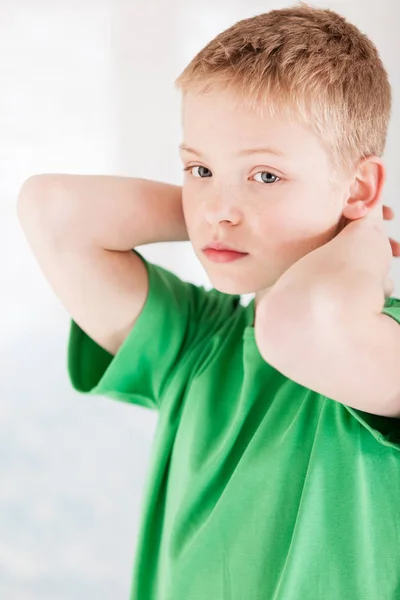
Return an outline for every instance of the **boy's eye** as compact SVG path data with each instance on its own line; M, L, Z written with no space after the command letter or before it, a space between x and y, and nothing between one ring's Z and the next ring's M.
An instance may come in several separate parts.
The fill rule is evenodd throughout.
M192 172L192 174L196 177L203 178L213 176L210 170L203 166L198 166L190 166L182 169L187 172ZM265 183L270 184L275 182L281 178L267 171L262 171L253 176L254 178L259 175L262 177L260 183ZM195 175L193 174L192 169L199 169L199 175ZM266 178L261 176L266 175ZM272 177L272 182L271 180Z
M261 183L276 183L274 182L280 179L280 178L272 173L271 173L267 171L261 171L263 172L256 173L254 176L254 178L258 176L259 175L261 176L266 175L266 177L265 178L261 177ZM270 177L274 179L271 181Z
M192 166L184 168L184 171L192 171L192 169L194 169L198 168L199 170L201 169L207 172L207 170L209 174L206 174L205 177L210 177L211 175L211 171L205 167L203 166ZM201 174L199 178L203 178ZM194 175L195 177L197 176L195 175ZM202 170L201 172L203 172Z

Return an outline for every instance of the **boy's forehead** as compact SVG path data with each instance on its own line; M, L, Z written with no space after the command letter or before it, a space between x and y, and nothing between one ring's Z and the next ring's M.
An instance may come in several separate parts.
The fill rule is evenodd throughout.
M238 101L236 96L230 91L214 91L203 94L191 92L186 94L182 101L182 129L196 136L203 135L209 137L213 134L219 136L225 132L231 137L237 137L241 141L257 143L257 139L265 141L265 136L271 137L278 136L286 147L286 140L294 140L298 137L311 134L308 127L285 114L271 111L268 107L262 109L250 106L248 102Z
M238 116L262 121L262 117L259 109L251 108L244 100L240 101L237 95L228 90L220 91L213 90L204 94L192 92L188 92L182 99L182 116L190 118L195 113L207 113L211 115Z
M187 97L182 122L182 142L179 149L182 157L200 158L206 161L213 160L217 157L224 157L230 160L271 164L282 171L293 175L305 169L311 172L316 170L329 176L330 159L326 149L316 135L304 124L281 115L273 115L266 113L263 117L256 112L238 106L233 108L224 97L214 94L215 103L211 94ZM193 151L188 153L187 147Z
M214 92L206 95L190 94L184 99L182 105L182 120L183 138L181 146L196 149L199 153L208 151L211 144L214 152L219 149L228 149L233 154L241 153L245 155L257 148L265 148L277 155L289 158L298 157L299 152L310 151L310 147L317 143L312 134L300 123L291 121L283 116L277 115L272 116L267 112L263 115L244 106L232 106L229 96Z

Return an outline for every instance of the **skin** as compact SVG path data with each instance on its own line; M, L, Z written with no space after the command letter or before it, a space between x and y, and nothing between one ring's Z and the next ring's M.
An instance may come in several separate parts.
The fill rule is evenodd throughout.
M205 270L213 286L220 291L229 294L243 294L255 292L257 305L287 269L302 257L332 240L349 221L363 217L368 211L368 202L379 194L385 177L385 169L380 157L365 158L359 169L335 188L330 185L331 164L327 153L315 135L305 125L265 113L262 118L249 108L234 106L234 91L215 89L203 96L191 91L185 95L182 105L183 144L197 150L201 157L184 150L180 150L183 167L190 169L184 173L182 202L187 229L195 253ZM249 255L239 260L228 263L213 263L203 253L201 248L217 240ZM240 157L235 156L241 150L266 146L279 149L285 156L264 153ZM392 210L384 208L383 218L393 218Z

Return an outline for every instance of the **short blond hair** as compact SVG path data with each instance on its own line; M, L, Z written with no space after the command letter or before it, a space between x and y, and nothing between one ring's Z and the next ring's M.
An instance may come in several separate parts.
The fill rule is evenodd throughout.
M332 169L332 185L338 184L339 179L350 175L361 159L374 155L381 157L384 151L391 113L392 95L388 75L373 42L354 25L332 10L316 8L301 2L294 6L257 15L240 21L219 34L198 53L175 81L175 85L184 95L189 91L205 94L214 88L233 89L238 103L244 102L263 113L265 107L271 115L278 114L305 124L316 134L330 157Z

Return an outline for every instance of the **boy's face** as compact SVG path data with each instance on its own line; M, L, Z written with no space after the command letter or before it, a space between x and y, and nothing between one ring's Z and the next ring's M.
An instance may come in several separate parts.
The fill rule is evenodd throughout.
M184 167L191 167L191 171L184 174L183 189L183 209L189 236L196 254L207 273L213 286L220 291L229 294L241 294L255 292L258 301L289 267L303 256L331 240L335 234L348 193L348 182L343 182L342 188L334 190L330 184L331 169L328 156L318 140L305 126L265 114L264 118L246 108L232 108L233 91L214 91L203 96L192 93L185 95L182 108L183 144L199 152L201 157L181 149L181 156ZM248 255L230 262L213 262L202 250L213 241L219 241ZM243 150L267 147L278 150L283 156L267 153L237 156Z

